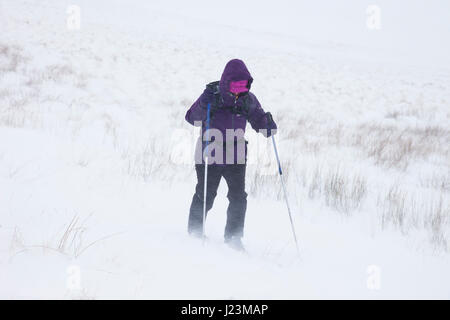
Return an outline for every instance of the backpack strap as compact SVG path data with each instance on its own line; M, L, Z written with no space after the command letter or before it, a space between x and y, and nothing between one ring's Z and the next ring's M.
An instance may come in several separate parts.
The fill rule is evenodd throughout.
M213 82L212 82L206 85L206 87L212 90L214 94L218 94L220 93L220 89L219 87L220 81L215 81Z

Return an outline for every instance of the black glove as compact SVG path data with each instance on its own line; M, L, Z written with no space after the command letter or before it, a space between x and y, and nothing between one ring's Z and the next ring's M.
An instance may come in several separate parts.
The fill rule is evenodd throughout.
M213 112L222 107L222 100L220 95L219 86L219 82L214 82L207 85L206 88L200 98L200 105L203 109L207 109L209 102L211 105L211 111L214 111Z
M268 129L276 129L277 127L273 119L273 117L270 112L267 112L265 113L267 121L267 125Z
M270 137L271 135L275 134L277 130L277 126L273 119L273 118L270 112L266 112L265 114L266 118L266 128L264 129L268 130L265 132L268 134L264 134L264 131L263 133L266 137Z

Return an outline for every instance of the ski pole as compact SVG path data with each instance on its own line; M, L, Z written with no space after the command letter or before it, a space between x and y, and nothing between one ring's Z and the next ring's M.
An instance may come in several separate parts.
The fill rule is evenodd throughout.
M287 206L289 217L292 229L293 235L295 242L298 255L300 256L300 252L297 239L290 208L289 204L285 185L280 162L278 153L274 137L274 135L271 135L275 153L278 165L278 170L284 194L285 201Z
M202 234L202 240L204 244L205 238L205 234L206 212L206 208L207 188L207 184L208 162L208 151L209 135L210 113L211 104L209 102L207 108L206 130L206 140L204 166L205 164L204 179L204 190L203 213Z

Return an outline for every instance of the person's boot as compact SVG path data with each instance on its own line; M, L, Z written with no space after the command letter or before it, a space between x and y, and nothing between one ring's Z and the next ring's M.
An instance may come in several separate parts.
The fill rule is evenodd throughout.
M203 234L201 229L192 229L194 230L189 230L188 233L191 238L196 239L203 239Z
M225 244L226 244L231 248L237 251L239 251L244 252L245 250L241 240L241 237L233 236L235 237L226 237L225 240Z

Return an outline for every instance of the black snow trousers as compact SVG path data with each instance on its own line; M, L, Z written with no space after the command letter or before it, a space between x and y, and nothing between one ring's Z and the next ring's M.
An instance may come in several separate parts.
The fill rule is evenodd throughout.
M245 178L246 164L231 164L227 165L208 165L207 184L206 207L207 212L212 208L214 200L217 194L217 190L222 176L228 185L228 192L227 197L229 201L227 212L227 217L224 236L226 240L232 237L242 237L243 233L246 209L247 205L247 194L245 191ZM195 166L197 177L197 182L194 195L191 203L188 224L188 233L200 236L202 234L203 218L204 182L204 173L205 169L204 164L196 164Z

